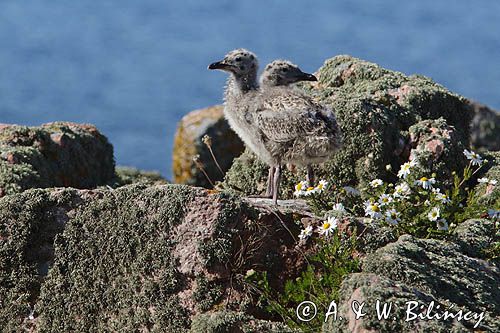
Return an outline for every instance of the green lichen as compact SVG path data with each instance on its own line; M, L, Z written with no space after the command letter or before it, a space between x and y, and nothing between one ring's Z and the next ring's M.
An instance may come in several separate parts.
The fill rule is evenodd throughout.
M0 199L0 321L2 328L6 331L18 331L27 324L26 319L29 315L37 299L47 271L53 260L53 244L55 236L62 232L66 218L66 211L78 205L79 199L74 190L62 190L52 194L50 190L31 190L17 195L7 196Z
M500 282L500 270L494 265L489 265L485 261L473 258L463 254L460 245L449 242L431 239L420 240L404 234L397 242L388 245L367 256L362 265L363 271L384 276L425 292L441 303L458 308L479 312L484 311L487 315L483 323L487 327L495 327L499 330L500 308L500 290L497 286Z
M92 125L81 125L58 122L44 125L40 127L11 126L0 129L0 196L7 194L16 193L31 188L62 187L91 188L105 184L114 177L114 166L113 149L105 137L100 134Z
M220 192L219 197L221 208L216 221L212 239L209 241L203 241L198 244L198 251L203 259L205 265L209 267L223 264L229 261L233 252L233 238L238 231L235 226L242 221L240 221L242 212L243 204L241 201L230 194L222 192Z
M195 333L225 333L229 332L252 333L296 333L300 331L290 329L285 325L281 323L262 320L258 320L242 312L226 311L221 311L217 312L199 314L193 318L190 332Z
M491 209L495 209L500 210L500 184L494 186L489 186L485 184L478 184L475 188L476 192L481 195L478 200L480 204ZM480 176L492 180L496 180L500 183L500 152L487 152L482 156L488 160L485 171ZM489 187L489 191L487 191L487 187Z
M113 182L108 184L114 188L130 184L141 183L155 185L167 184L169 182L161 176L159 172L151 171L146 171L131 167L118 166L116 169L116 177Z
M220 301L223 295L223 291L221 286L215 281L208 281L205 276L200 275L196 277L196 288L193 294L193 298L195 301L199 310L204 311L208 311L216 304Z
M54 263L41 290L39 300L36 305L37 327L40 332L69 331L155 331L184 332L189 326L188 311L180 305L176 293L182 288L184 280L177 270L177 265L171 254L173 245L169 235L171 228L182 222L185 207L195 195L195 191L187 186L175 185L152 186L130 185L114 190L100 191L94 199L84 203L74 212L63 233L56 238Z

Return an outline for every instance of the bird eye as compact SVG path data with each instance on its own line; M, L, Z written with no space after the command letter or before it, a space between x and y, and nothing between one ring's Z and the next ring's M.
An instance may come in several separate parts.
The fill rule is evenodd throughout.
M243 59L241 57L237 57L235 60L235 61L239 62Z

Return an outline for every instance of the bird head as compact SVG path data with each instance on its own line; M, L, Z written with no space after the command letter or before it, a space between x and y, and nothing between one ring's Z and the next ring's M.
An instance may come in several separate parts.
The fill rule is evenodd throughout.
M298 66L286 60L275 60L266 66L261 76L261 86L284 86L292 84L297 82L304 81L317 81L317 78L312 74L306 73L301 70Z
M213 70L220 70L224 71L229 72L237 76L248 76L249 74L256 73L258 69L258 61L256 56L251 52L245 49L237 49L230 52L220 61L209 64L208 69Z

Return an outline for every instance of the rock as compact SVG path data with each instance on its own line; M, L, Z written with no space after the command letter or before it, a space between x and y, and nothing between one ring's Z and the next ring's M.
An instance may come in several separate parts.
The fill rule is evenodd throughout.
M174 140L174 146L172 160L174 180L175 183L186 184L210 188L212 187L204 175L194 163L193 159L196 155L200 155L200 161L212 181L222 180L223 176L218 169L211 155L209 150L202 140L205 135L210 136L212 143L212 149L217 160L224 173L230 168L234 158L240 155L244 148L243 144L239 138L230 128L223 115L223 106L214 106L205 109L197 110L191 112L184 116L178 125Z
M448 126L454 127L454 138L465 146L469 146L469 130L472 112L465 98L452 93L445 88L422 76L407 76L401 73L382 68L375 64L348 56L338 56L326 61L316 74L319 80L316 84L302 84L304 88L319 101L331 107L335 112L344 137L344 148L333 156L324 166L317 168L318 178L325 178L340 186L361 184L361 187L374 178L390 179L394 177L384 167L390 163L395 171L401 164L408 159L410 152L407 148L410 141L409 132L410 127L426 119L445 119ZM246 155L236 159L225 180L225 185L235 189L239 188L245 191L263 188L261 179L265 179L267 175L264 167ZM289 183L304 177L304 170L300 170ZM291 188L285 193L291 195Z
M254 317L256 327L277 327L281 325L259 321L269 316L255 305L256 301L242 282L248 269L267 270L270 285L274 288L282 288L282 281L295 277L304 265L302 254L294 248L300 227L292 221L300 215L297 211L283 216L230 195L182 185L160 185L132 184L115 189L101 188L93 190L59 189L36 189L0 198L0 301L0 321L11 331L29 330L36 331L130 331L143 330L185 331L190 328L191 318L208 311L224 308ZM28 317L34 308L33 321Z
M469 332L462 324L435 320L420 320L405 322L407 302L415 301L421 304L430 304L433 300L436 305L444 306L430 295L410 286L373 273L356 273L349 276L342 284L338 309L338 315L344 319L335 321L331 318L322 327L322 333L345 332L345 333L410 332ZM377 313L376 306L378 300L382 308L384 303L391 306L390 317L386 320L380 320L376 317ZM366 316L356 319L351 307L354 301L365 304L362 309Z
M489 162L486 164L485 169L481 174L480 178L486 178L490 180L496 180L499 182L496 186L489 184L480 183L475 186L475 190L479 195L479 203L492 209L500 209L500 152L490 152L483 155Z
M489 233L493 223L486 220L466 221L456 233L464 235L470 232L464 230L476 230L479 241L466 247L463 239L457 244L445 241L432 239L417 239L408 235L403 235L395 242L389 244L366 256L362 263L362 273L353 275L343 282L340 294L340 315L349 319L336 328L331 323L325 326L324 332L392 332L396 331L413 332L457 332L470 331L477 321L468 321L454 322L442 320L418 320L405 322L406 301L419 301L427 306L433 301L441 306L439 311L435 309L434 313L450 309L455 312L462 308L464 312L471 311L478 313L485 312L485 317L479 326L479 330L496 331L500 330L500 290L497 286L500 282L500 269L496 265L470 255L479 253L487 243L480 240L486 237L492 237ZM376 300L383 302L394 302L396 320L381 321L376 319ZM350 305L352 300L366 301L368 314L365 318L355 321L350 312ZM487 228L477 224L490 224Z
M116 183L112 184L112 187L116 188L117 187L135 183L143 183L153 185L157 185L166 184L169 182L162 177L160 173L155 171L146 171L131 167L118 166L116 169L116 174L117 178Z
M257 332L262 333L297 333L301 331L291 329L281 323L262 320L258 320L241 312L223 311L212 313L206 313L198 315L193 318L192 324L190 332L195 333L203 332L206 333L232 332L249 333Z
M430 176L432 173L436 173L438 179L444 179L453 180L452 174L453 170L460 174L468 162L463 153L465 147L457 136L455 129L447 124L446 119L441 118L434 120L423 120L414 125L409 128L411 153L410 160L417 160L420 170L419 174L426 174Z
M64 122L48 123L38 127L31 127L12 125L2 125L0 129L0 196L20 192L30 188L62 187L93 188L99 185L104 185L114 177L114 166L113 149L106 138L94 126Z
M480 103L472 101L470 103L474 111L474 115L472 119L471 130L471 146L477 150L483 150L496 151L500 150L500 112L492 109Z
M484 219L471 219L465 221L458 225L454 232L454 242L459 245L462 253L477 258L481 258L483 255L482 251L490 245L495 238L495 225L491 221Z

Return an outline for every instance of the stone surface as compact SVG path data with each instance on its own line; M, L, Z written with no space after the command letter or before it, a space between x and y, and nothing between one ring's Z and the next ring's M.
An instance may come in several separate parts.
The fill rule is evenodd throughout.
M217 160L224 173L230 168L234 158L240 155L244 148L243 144L239 138L230 128L223 115L223 106L214 106L205 109L197 110L191 112L184 116L178 125L174 140L174 146L172 159L174 182L177 183L186 184L211 188L210 184L204 175L194 163L193 159L196 155L200 155L200 161L212 181L222 180L223 177L217 167L206 145L202 142L202 138L206 135L210 136L212 140L212 149Z
M190 328L191 317L220 307L238 312L244 310L247 316L266 318L266 314L256 306L243 281L247 269L267 270L270 284L275 288L280 288L282 281L292 278L304 263L295 247L300 228L292 219L298 212L282 215L260 207L253 207L247 202L227 194L181 185L158 185L134 184L115 189L103 188L92 190L60 189L38 189L0 198L0 320L11 332L26 329L36 331L124 331L147 330L173 332L184 332ZM265 322L256 319L256 327L267 327Z
M99 185L104 185L114 177L114 167L113 148L105 138L94 126L90 125L60 122L45 124L38 127L31 127L12 125L1 125L0 130L0 196L19 192L31 188L62 187L93 188Z
M480 196L479 202L484 205L492 209L500 210L500 152L490 152L482 156L490 161L486 166L484 172L481 173L480 176L492 180L497 180L499 183L495 186L488 184L480 183L476 185L475 190Z
M449 126L454 128L455 138L465 146L469 145L469 130L472 113L471 107L464 98L453 93L429 79L422 76L407 76L401 73L382 68L375 64L348 56L338 56L326 61L316 74L319 80L316 84L302 84L317 100L331 107L334 111L344 136L344 148L333 156L323 167L317 169L318 178L326 178L338 185L365 185L367 181L377 178L387 179L393 176L384 169L386 165L391 164L394 170L398 170L400 164L408 159L410 152L407 148L410 141L409 128L422 120L444 118ZM266 178L265 169L249 155L238 158L227 175L225 182L227 186L241 189L245 192L263 188L262 179ZM304 178L303 170L299 170L297 178ZM290 195L291 190L282 194Z
M416 320L405 322L408 301L418 301L427 306L433 301L441 306L439 311L435 307L434 314L451 308L453 312L463 309L464 311L485 312L485 317L477 329L484 331L498 332L500 320L500 268L493 263L482 260L478 255L492 240L493 221L485 220L469 220L459 227L455 234L457 243L432 239L417 239L408 235L403 235L395 242L384 246L364 258L362 264L362 273L352 275L343 282L340 294L339 314L348 320L341 322L330 322L324 326L324 332L469 332L477 321ZM383 302L394 302L393 314L397 320L376 320L376 300ZM361 302L365 301L368 315L360 320L354 320L350 306L354 300ZM474 241L467 244L472 237L472 232L476 233Z
M474 111L474 115L472 119L471 130L471 144L474 149L481 150L497 151L500 150L500 112L492 109L480 103L473 101L469 102L472 106Z
M455 129L447 124L446 119L441 118L434 120L423 120L414 125L409 128L410 137L409 148L411 152L410 156L410 160L416 160L420 169L420 174L426 174L430 176L434 172L437 179L447 180L453 180L452 173L455 170L459 175L468 162L463 153L465 147L457 136Z
M300 331L291 329L281 323L259 320L240 312L223 311L212 313L205 313L194 317L193 320L190 332L195 333L203 332L206 333L218 333L227 332L252 333L256 332L263 333L299 333Z

